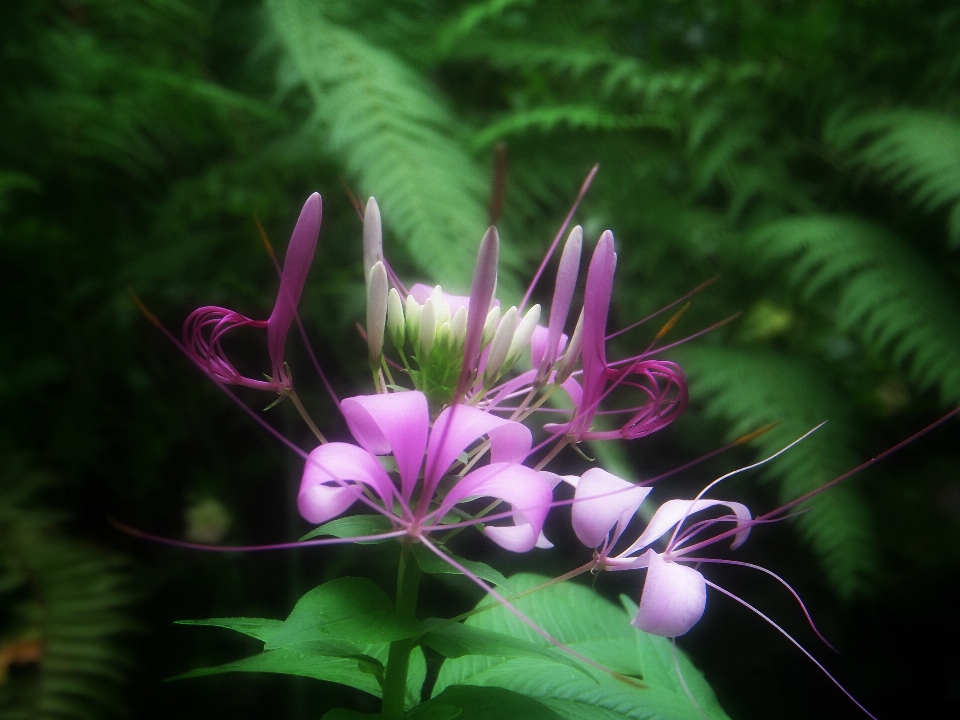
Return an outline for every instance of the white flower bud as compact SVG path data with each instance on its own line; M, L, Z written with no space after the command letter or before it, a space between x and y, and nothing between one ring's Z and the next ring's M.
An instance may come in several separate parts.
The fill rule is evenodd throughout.
M383 262L377 261L373 266L368 276L367 309L367 339L371 363L375 365L379 363L382 352L385 325L387 313L388 283L387 274Z
M450 323L452 335L453 347L461 346L464 342L466 331L468 313L466 308L461 306L454 315Z
M395 288L391 288L388 295L387 312L387 331L390 336L393 343L398 349L402 349L405 341L405 319L402 301L398 292Z
M406 334L412 343L416 344L419 336L420 320L422 309L418 302L412 296L408 296L405 304Z
M570 340L563 355L557 370L554 383L560 384L565 381L571 374L581 351L584 318L582 310Z
M487 346L492 340L498 328L500 317L500 310L499 306L493 306L487 314L482 334L481 349Z
M511 366L528 346L539 321L541 310L540 305L536 304L527 311L515 333L507 356L507 365Z
M506 359L515 333L517 329L517 311L516 307L511 307L504 315L500 322L492 341L491 341L483 378L485 386L489 387L498 377Z
M435 304L432 297L427 299L422 307L419 320L420 320L418 337L420 356L424 362L428 360L432 351L436 334L436 311Z

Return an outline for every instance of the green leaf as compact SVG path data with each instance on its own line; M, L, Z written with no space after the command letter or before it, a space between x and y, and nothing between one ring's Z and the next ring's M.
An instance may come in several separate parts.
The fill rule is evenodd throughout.
M211 618L213 619L185 620L176 621L175 624L181 625L208 626L220 627L236 631L263 641L268 641L283 624L280 620L257 618Z
M420 704L411 709L408 713L404 715L404 720L450 720L459 716L462 712L462 708L436 702L431 700Z
M177 680L233 672L262 672L294 675L333 682L355 688L379 697L382 691L375 676L361 669L359 661L351 659L307 654L288 649L268 650L268 651L236 661L213 667L195 669L171 679Z
M333 639L351 642L376 644L385 643L415 635L420 631L419 623L413 619L397 618L387 595L369 579L346 577L333 580L313 589L300 598L287 620L266 643L267 650L318 640L325 641Z
M592 676L584 672L578 663L552 648L546 648L521 638L460 623L441 624L443 620L428 620L423 622L426 629L422 642L448 658L456 658L468 655L480 655L502 657L531 657L564 664L584 673L592 679ZM439 625L430 629L430 624Z
M390 519L382 515L353 515L339 518L319 526L300 538L300 542L321 536L331 536L341 538L349 538L373 535L389 532L394 529ZM386 538L378 540L363 541L357 544L373 544L385 542L393 538Z
M412 552L421 570L428 574L462 574L461 572L422 545L418 544L412 547ZM512 592L507 583L507 579L498 571L485 563L463 559L444 550L449 557L480 578Z
M563 716L537 700L520 693L496 687L482 687L463 685L448 687L432 700L417 707L406 716L412 720L445 720L455 717L459 720L515 720L519 718L526 720L562 720ZM456 714L450 714L456 709L461 711Z
M381 713L367 714L341 708L336 708L326 713L320 720L380 720L384 717Z
M636 720L700 720L703 716L717 720L727 717L703 677L680 651L676 650L683 682L673 668L673 646L669 640L641 633L630 625L631 616L585 587L567 582L518 599L514 605L560 642L610 669L622 677L586 665L582 667L593 679L554 662L532 658L497 658L472 655L443 662L434 690L437 698L450 686L467 685L504 688L534 698L567 720L614 720L626 717ZM547 648L547 641L501 606L468 618L467 625L510 635ZM536 586L546 578L521 574L510 579L511 586L518 590ZM694 705L683 688L685 682L700 708ZM635 685L628 678L642 678Z

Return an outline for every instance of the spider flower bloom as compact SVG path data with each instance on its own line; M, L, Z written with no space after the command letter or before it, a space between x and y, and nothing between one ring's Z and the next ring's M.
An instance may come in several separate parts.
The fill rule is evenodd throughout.
M189 357L214 379L220 382L273 391L283 394L291 388L291 380L284 366L283 360L285 341L296 312L317 243L322 213L322 205L320 195L314 192L305 202L291 237L286 256L275 306L267 321L254 320L228 309L212 306L201 307L189 315L183 327L183 343ZM272 376L265 381L244 376L236 369L223 350L221 342L226 333L240 326L266 329Z
M434 530L443 529L446 516L461 502L486 496L510 504L510 512L498 516L512 518L513 525L486 525L482 531L492 540L506 549L518 552L530 551L536 544L552 499L552 486L547 475L520 464L531 449L532 433L522 424L497 417L469 405L452 405L441 412L431 428L427 396L417 390L347 398L340 406L358 445L336 442L319 446L310 453L304 471L297 502L301 515L311 523L324 523L344 513L361 497L414 539ZM460 461L463 452L486 436L491 462L459 476L451 474L451 468ZM392 455L397 467L398 484L391 478L378 457Z
M617 260L612 233L608 230L600 238L590 263L586 284L583 312L575 334L576 342L571 342L566 354L571 355L579 350L582 364L582 392L571 420L565 424L550 424L544 427L550 432L564 433L574 442L586 440L635 439L655 432L673 421L686 406L688 395L684 376L679 366L669 361L644 359L645 354L609 365L606 356L606 328L613 288L613 280ZM614 412L618 415L628 414L628 418L616 429L604 431L591 429L601 402L621 385L639 391L644 399L639 405ZM561 365L569 370L573 358L564 356Z
M575 499L572 510L572 521L575 533L586 546L596 548L598 566L610 570L647 569L638 612L632 624L648 633L668 637L683 635L701 618L706 604L706 581L698 570L681 564L684 552L683 547L694 535L720 522L734 522L737 528L732 547L737 548L746 540L753 522L749 509L740 503L715 500L669 500L656 511L641 535L622 553L611 555L613 548L651 489L634 485L600 469L592 469L578 479L567 480L576 484ZM696 523L692 530L679 538L676 530L689 516L717 506L729 507L733 514ZM663 553L658 553L648 547L674 529Z

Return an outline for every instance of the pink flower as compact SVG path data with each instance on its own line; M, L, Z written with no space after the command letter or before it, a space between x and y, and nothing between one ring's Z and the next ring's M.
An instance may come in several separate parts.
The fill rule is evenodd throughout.
M306 464L297 503L302 516L312 523L324 523L340 515L361 498L413 538L451 526L443 521L458 503L481 497L495 498L510 505L512 509L498 516L512 518L513 525L485 525L483 531L489 538L506 549L524 553L535 546L552 499L552 487L546 475L521 465L533 443L530 431L520 423L502 419L471 406L454 405L442 411L430 429L427 397L418 390L347 398L340 405L351 431L360 446L336 442L323 445L311 451ZM462 453L486 436L490 454L490 463L460 475L452 474L458 464L464 467ZM378 458L392 454L399 483L394 481ZM367 488L377 500L369 501L363 490Z
M640 536L624 551L616 555L610 554L651 488L635 486L599 468L589 471L577 480L572 515L574 531L585 546L597 548L597 564L607 570L648 569L638 611L632 624L646 632L672 638L686 633L702 616L706 601L706 582L699 570L680 564L685 552L683 546L697 534L719 522L735 522L736 528L732 548L739 547L746 539L754 522L748 509L741 503L702 499L666 501L655 513ZM734 514L699 522L682 536L678 533L680 526L692 515L717 506L727 506ZM665 551L658 553L648 547L672 530Z
M218 382L274 391L283 394L291 388L291 381L283 362L285 341L296 312L317 243L322 213L320 194L314 193L305 202L290 240L274 309L267 321L253 320L231 310L213 306L202 307L190 314L184 324L182 337L185 350L189 357ZM240 326L266 328L268 349L272 375L268 380L259 380L243 376L225 355L221 342L226 333Z
M613 288L613 280L617 259L612 232L605 231L598 242L590 264L586 283L583 313L566 354L576 353L579 345L582 368L582 397L575 398L576 406L572 419L567 423L545 425L546 431L566 434L573 443L585 440L634 439L653 433L673 421L686 406L688 395L683 373L679 366L669 361L646 359L647 353L611 364L606 359L606 328ZM619 387L633 388L641 393L641 403L625 410L611 411L617 415L629 415L616 429L604 431L591 429L601 403L609 395ZM547 354L559 335L551 319L550 338L547 342ZM564 357L562 365L570 368L573 359ZM545 354L543 364L550 355Z

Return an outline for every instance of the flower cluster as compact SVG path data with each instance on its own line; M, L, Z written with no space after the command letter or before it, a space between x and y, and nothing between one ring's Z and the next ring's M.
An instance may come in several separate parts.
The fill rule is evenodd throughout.
M608 326L617 259L613 234L608 230L597 241L588 264L579 313L572 313L582 262L584 235L579 225L565 235L549 311L526 303L567 228L561 228L523 301L505 309L496 297L499 235L492 226L480 241L469 296L417 283L407 289L384 257L380 209L371 197L363 211L363 258L367 303L365 331L373 393L335 400L354 442L327 442L298 396L283 353L318 240L321 217L321 197L314 193L305 202L290 240L273 311L267 320L253 320L226 308L203 307L189 315L182 330L182 349L215 383L270 391L292 402L321 444L306 453L266 426L305 459L297 503L301 516L318 527L307 536L312 543L398 539L404 548L398 574L397 613L414 616L417 574L403 579L406 554L418 542L457 571L471 577L544 638L561 646L444 547L464 528L474 528L499 547L520 553L552 547L542 530L552 508L571 504L572 530L593 558L561 579L592 571L643 571L635 627L669 639L686 634L704 614L708 586L750 605L708 581L699 569L703 563L719 562L751 567L774 577L799 599L785 582L769 571L744 562L701 556L698 551L726 539L738 549L758 524L774 520L848 475L757 518L742 503L705 497L727 474L691 498L670 498L638 517L653 488L623 479L596 465L576 477L554 470L566 448L579 449L580 443L638 439L666 427L683 411L689 396L681 367L662 357L657 343L679 315L670 320L642 353L611 361L608 351ZM221 340L237 326L265 330L270 368L262 380L238 372ZM403 677L412 646L399 635L389 648L398 675L382 677L385 717L399 717L403 709ZM350 531L344 515L354 510L376 522L354 522L368 534ZM553 497L557 487L569 487L566 499ZM572 656L598 667L596 663L566 648ZM787 635L822 670L812 655Z
M663 428L681 413L688 399L682 370L650 348L641 354L610 362L607 327L617 259L612 232L602 233L589 260L580 313L568 334L584 241L582 227L573 227L563 245L546 325L539 305L503 308L495 296L499 243L496 228L490 228L480 242L470 294L462 297L418 283L407 289L393 272L383 254L381 218L376 200L370 197L364 211L363 250L367 296L366 337L375 393L339 400L340 411L356 443L322 441L307 457L297 503L302 517L320 526L359 506L387 517L394 535L415 543L433 534L475 525L491 541L515 553L551 546L541 531L561 478L575 488L572 517L575 535L595 553L591 568L609 570L645 569L646 577L635 624L645 631L669 637L683 634L702 616L706 583L699 571L682 564L685 542L720 522L736 522L735 548L746 539L752 521L748 509L737 503L701 499L665 501L636 540L616 555L612 551L651 489L630 483L596 466L579 477L558 475L547 468L563 448L583 442L639 438ZM321 211L319 195L308 198L291 238L274 311L267 321L254 321L227 309L204 307L189 316L183 330L183 343L193 360L217 382L269 390L295 398L291 376L283 360L284 345L317 243ZM265 328L272 374L266 381L241 376L225 354L220 341L226 332L238 326ZM678 530L690 516L721 505L734 513L700 523L679 537ZM662 553L650 548L672 529L673 533ZM483 497L491 503L478 514L473 509ZM534 432L544 439L534 448Z

